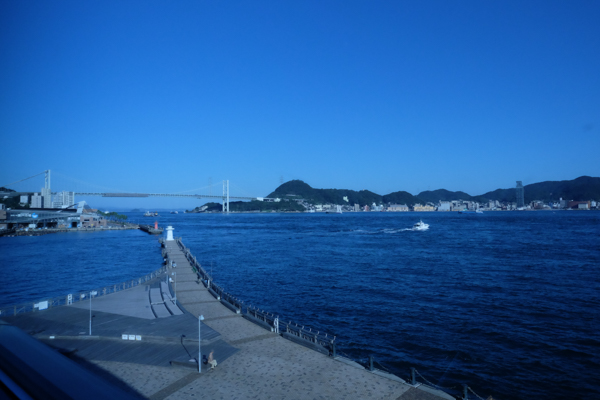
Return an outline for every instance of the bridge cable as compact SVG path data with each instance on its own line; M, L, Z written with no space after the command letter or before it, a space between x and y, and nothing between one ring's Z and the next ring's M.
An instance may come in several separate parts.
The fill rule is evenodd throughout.
M23 179L20 180L6 185L2 185L2 187L7 187L14 184L25 181L26 180L30 179L37 176L44 174L47 171L44 171L37 174L27 178Z

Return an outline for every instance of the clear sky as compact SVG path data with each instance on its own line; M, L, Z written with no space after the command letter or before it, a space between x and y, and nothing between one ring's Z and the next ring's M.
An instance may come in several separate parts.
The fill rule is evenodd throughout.
M600 176L600 1L165 1L0 1L0 186L48 169L93 187L127 191L179 193L230 179L232 194L265 196L278 186L281 180L301 179L317 188L367 189L383 195L400 189L412 193L443 188L475 195L523 183L572 179L583 175ZM31 190L40 188L44 181L38 177Z

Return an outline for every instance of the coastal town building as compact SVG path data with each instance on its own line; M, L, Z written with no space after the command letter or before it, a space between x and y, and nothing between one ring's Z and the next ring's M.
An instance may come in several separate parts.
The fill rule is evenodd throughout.
M75 204L75 199L74 192L62 191L53 196L53 203L52 207L55 208L65 208L71 206Z
M42 208L52 208L52 198L51 189L49 188L42 188L41 190L42 204Z
M30 206L32 208L42 208L42 198L38 193L34 193L31 197L31 201Z
M409 207L407 205L391 204L387 209L387 211L394 212L407 212L409 211Z
M451 203L448 201L440 201L438 205L438 207L437 211L451 211Z
M108 226L108 222L107 220L102 218L96 214L85 214L80 216L80 226L83 228L89 228L106 227Z
M591 209L591 202L589 201L572 201L568 202L568 208L570 209L587 210Z
M413 208L414 211L425 211L427 212L436 211L436 209L433 205L425 204L427 205L415 204Z

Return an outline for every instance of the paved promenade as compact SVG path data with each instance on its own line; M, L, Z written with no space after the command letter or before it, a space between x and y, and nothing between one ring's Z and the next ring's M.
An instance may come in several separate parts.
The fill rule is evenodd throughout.
M175 241L166 241L169 258L177 264L167 272L176 282L176 294L173 283L166 285L166 276L131 289L92 299L92 335L88 335L90 306L85 302L4 318L8 322L19 327L50 346L57 348L72 359L130 393L148 399L358 399L435 400L452 398L444 393L421 386L416 388L380 371L376 374L344 358L335 359L290 341L251 322L230 310L213 297L200 281ZM198 345L198 315L203 315L201 348L203 356L212 351L219 365L210 371L204 364L201 374L197 371ZM140 340L124 340L124 335L139 336Z

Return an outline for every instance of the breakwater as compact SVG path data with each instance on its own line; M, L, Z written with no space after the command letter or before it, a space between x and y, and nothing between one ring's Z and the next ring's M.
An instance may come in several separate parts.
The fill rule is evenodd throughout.
M257 325L286 339L349 365L359 368L364 368L370 372L389 379L409 385L440 399L453 399L456 394L467 400L470 394L481 398L468 384L462 384L460 392L457 388L446 388L435 384L426 379L415 367L410 367L410 379L407 381L391 373L380 364L376 367L375 357L371 355L366 361L351 359L346 355L343 356L336 351L336 336L309 328L290 321L286 322L277 315L250 305L229 293L221 286L214 283L213 277L206 271L187 247L182 243L182 237L177 237L174 241L198 279L212 296L230 310L242 316ZM162 253L168 266L172 266L177 264L176 260L171 259L171 254L167 245L167 241L160 239L163 249Z
M202 266L193 255L188 248L185 247L180 237L175 239L177 244L182 251L193 270L206 288L213 296L229 309L234 312L241 315L245 318L266 329L314 350L336 357L335 336L308 328L291 322L282 320L276 315L248 304L229 293L225 291L223 287L215 283L212 277ZM169 253L166 249L162 252L170 265L174 262L169 259ZM160 239L164 247L165 242L164 239Z

